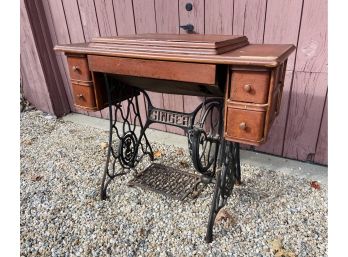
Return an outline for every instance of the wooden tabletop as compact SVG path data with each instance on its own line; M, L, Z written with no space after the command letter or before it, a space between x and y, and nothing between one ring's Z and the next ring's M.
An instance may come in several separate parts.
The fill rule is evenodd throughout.
M199 35L175 35L147 34L134 36L106 38L98 38L89 43L72 44L55 46L53 50L62 51L68 54L70 53L98 55L112 56L133 58L187 62L209 63L218 64L243 65L253 65L271 67L277 66L289 56L294 51L295 46L291 44L244 44L237 48L220 54L201 54L204 52L195 51L189 52L153 50L140 47L138 43L135 44L137 48L126 47L131 42L141 40L149 45L160 42L167 41L163 44L169 44L169 48L174 44L188 45L188 47L197 44L197 46L209 48L221 46L226 47L227 43L239 42L246 37L242 36ZM125 42L124 46L121 42Z

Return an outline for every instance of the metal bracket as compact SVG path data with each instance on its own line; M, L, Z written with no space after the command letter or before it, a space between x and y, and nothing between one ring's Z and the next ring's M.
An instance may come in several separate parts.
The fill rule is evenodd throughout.
M188 33L193 33L194 29L194 26L191 24L188 24L184 25L180 25L180 29L181 28L187 32Z

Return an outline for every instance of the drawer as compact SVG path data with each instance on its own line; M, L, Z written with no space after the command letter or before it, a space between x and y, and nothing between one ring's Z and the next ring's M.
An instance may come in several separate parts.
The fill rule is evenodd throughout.
M88 67L88 62L86 56L82 55L68 55L67 58L70 76L70 78L74 80L91 81L92 77Z
M72 86L73 92L74 102L75 106L81 108L89 110L97 110L94 89L92 82L84 82L78 83L72 82Z
M264 140L264 135L265 111L259 111L242 109L227 107L225 118L225 138L229 140L251 144L258 145Z
M184 62L167 61L149 60L129 58L112 57L108 56L88 55L88 62L90 70L94 72L102 72L114 74L148 78L188 82L214 85L216 81L217 66L214 64L188 63Z
M236 70L231 71L230 87L229 96L228 95L229 100L236 101L262 104L267 102L268 98L268 94L270 85L270 78L271 74L270 71Z

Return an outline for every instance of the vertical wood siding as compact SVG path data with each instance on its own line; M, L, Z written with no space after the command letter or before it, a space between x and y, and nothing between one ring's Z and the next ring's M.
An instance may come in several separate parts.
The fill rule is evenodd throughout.
M31 103L35 103L36 107L46 112L53 112L52 105L49 100L49 96L43 71L41 65L38 52L36 48L34 37L31 28L27 11L25 7L24 0L21 0L20 5L20 15L21 19L20 26L20 43L21 47L20 52L21 53L20 58L21 73L23 80L23 90L26 97Z
M296 52L289 58L281 110L271 130L268 142L254 150L295 159L323 164L327 164L327 4L327 0L190 0L194 9L190 12L185 11L185 0L36 0L35 3L41 3L43 10L40 26L48 28L50 37L45 39L46 43L56 44L86 42L96 36L107 36L143 33L187 33L178 26L190 23L194 25L196 33L209 34L246 35L251 43L291 43L297 46ZM65 57L59 53L55 54L56 71L54 77L49 77L40 56L52 56L41 52L39 38L35 37L35 30L30 23L32 16L25 7L24 2L32 2L27 0L21 0L21 73L26 97L40 109L54 114L57 102L52 101L50 94L63 94L47 85L48 81L58 81L57 73L60 77L61 88L66 92L66 100L61 103L73 111L99 117L108 118L107 109L93 113L76 110L73 106ZM202 97L171 95L151 92L150 96L155 106L186 112L192 111L202 101ZM157 123L154 128L175 133L183 133L179 129ZM140 109L144 109L144 102L141 98ZM46 22L47 26L43 26L41 22ZM145 118L143 110L141 116Z

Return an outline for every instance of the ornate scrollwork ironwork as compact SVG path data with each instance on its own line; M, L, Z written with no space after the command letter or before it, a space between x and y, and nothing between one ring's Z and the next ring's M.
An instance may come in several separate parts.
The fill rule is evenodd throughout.
M205 176L214 177L216 168L219 151L220 142L222 137L222 105L223 107L222 99L214 98L205 101L196 108L194 118L192 121L192 126L188 133L188 139L189 149L195 169Z
M148 155L152 161L153 159L153 152L145 133L148 124L147 122L144 126L141 118L138 99L140 92L146 94L145 92L138 89L125 86L110 78L108 78L106 74L104 78L107 89L109 108L109 118L110 122L109 141L106 164L102 180L101 193L101 198L106 200L106 196L107 187L114 177L126 174L126 169L134 168L145 155ZM136 127L140 125L140 133L136 134ZM117 168L116 162L120 164L121 168ZM112 141L114 136L115 136L117 142ZM127 93L125 95L121 95L122 91ZM121 124L117 125L117 120L119 120ZM109 80L115 83L109 83ZM113 93L117 90L117 94ZM114 94L114 99L111 98ZM124 86L126 89L122 90Z
M213 238L212 234L213 232L213 227L216 216L220 209L224 207L227 201L227 199L232 193L236 179L237 172L236 174L235 156L233 153L239 148L238 143L224 141L222 145L223 155L223 164L221 168L217 170L216 177L216 183L209 217L207 231L205 239L207 243L212 242Z
M223 98L211 98L205 101L201 104L191 113L178 112L160 109L153 107L149 97L146 92L140 89L124 85L105 74L104 77L107 90L109 109L109 118L110 124L109 141L106 164L102 180L101 193L101 198L106 200L107 194L107 188L112 179L117 176L124 175L130 169L134 168L141 160L147 154L152 161L154 159L153 152L145 133L145 131L151 123L161 123L176 126L187 131L189 150L195 169L203 175L200 179L200 183L215 183L215 188L208 222L207 233L205 239L207 242L211 242L214 222L217 214L222 207L226 204L227 198L231 195L235 183L240 183L239 143L225 141L222 136L223 130ZM147 119L144 125L141 118L138 99L141 92L143 94L146 108L145 112ZM135 130L138 125L140 128L140 132ZM116 124L118 119L121 124Z

